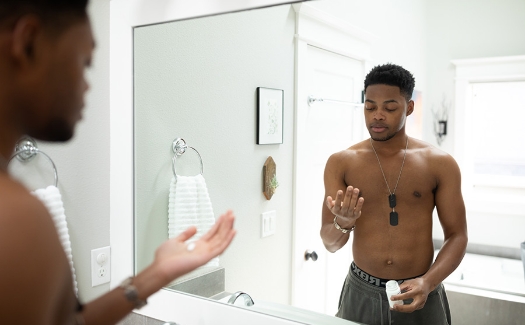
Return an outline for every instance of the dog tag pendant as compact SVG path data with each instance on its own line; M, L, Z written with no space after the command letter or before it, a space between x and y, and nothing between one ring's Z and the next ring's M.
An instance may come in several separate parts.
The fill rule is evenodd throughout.
M398 224L398 213L394 211L390 212L390 225L395 226L399 225Z
M389 202L390 208L392 208L396 207L396 195L394 194L390 194L389 197Z

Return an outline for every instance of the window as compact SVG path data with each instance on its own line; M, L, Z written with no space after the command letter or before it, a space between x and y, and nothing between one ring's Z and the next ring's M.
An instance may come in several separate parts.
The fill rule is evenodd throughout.
M472 161L471 165L474 185L479 183L487 185L512 186L513 181L520 181L525 188L525 144L523 140L523 134L525 118L525 81L495 82L472 83L472 106L471 115L472 127L470 139L472 148Z

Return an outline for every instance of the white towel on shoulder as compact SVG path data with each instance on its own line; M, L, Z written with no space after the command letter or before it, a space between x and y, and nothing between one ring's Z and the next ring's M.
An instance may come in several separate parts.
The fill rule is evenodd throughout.
M42 201L47 208L53 220L58 233L59 238L67 257L71 269L75 294L78 296L78 289L72 255L71 243L68 231L68 228L61 195L57 187L53 186L48 186L47 188L35 190L32 194Z
M169 238L177 236L189 227L194 225L197 229L197 233L188 242L195 242L200 238L215 224L215 220L211 202L204 177L200 174L196 176L179 176L172 178L170 186L168 213L168 232ZM219 260L217 256L204 266L219 266Z

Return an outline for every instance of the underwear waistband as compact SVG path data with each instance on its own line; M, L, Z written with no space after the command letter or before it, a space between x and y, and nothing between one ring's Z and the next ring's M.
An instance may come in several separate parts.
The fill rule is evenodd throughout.
M389 280L394 280L398 282L398 284L400 284L407 280L413 279L422 276L423 274L418 276L404 279L386 279L380 278L373 276L362 270L353 262L352 261L350 268L351 272L355 277L368 284L376 286L376 287L385 288L386 284Z

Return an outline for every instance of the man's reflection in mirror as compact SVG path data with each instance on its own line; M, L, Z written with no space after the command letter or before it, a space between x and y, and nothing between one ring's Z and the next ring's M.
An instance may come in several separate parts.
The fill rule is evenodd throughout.
M415 108L411 98L415 84L414 76L401 66L390 64L375 66L365 78L364 85L365 92L364 115L370 138L332 155L327 162L324 175L325 189L325 201L323 205L321 236L327 251L335 252L346 244L353 232L352 250L354 258L342 289L337 317L368 324L450 324L450 311L442 281L457 268L464 256L468 239L464 204L461 191L461 175L456 161L448 154L422 141L408 136L405 131L406 120ZM432 238L432 218L435 207L444 233L444 244L434 262L434 248ZM385 283L390 280L398 281L401 292L390 298L398 304L390 304L385 291Z

